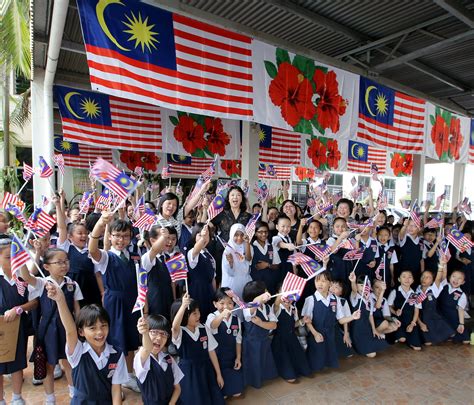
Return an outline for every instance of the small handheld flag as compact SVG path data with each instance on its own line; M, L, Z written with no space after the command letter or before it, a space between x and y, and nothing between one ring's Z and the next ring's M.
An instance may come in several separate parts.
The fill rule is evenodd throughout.
M362 259L364 251L363 249L352 249L354 250L350 250L343 256L343 260L348 261L358 260Z
M166 261L165 263L168 270L171 278L173 282L181 280L186 280L187 278L188 269L185 257L182 253L179 253L174 256Z
M39 237L45 236L57 221L50 215L44 211L41 207L37 207L30 217L25 225L25 228L29 229Z
M474 243L467 239L465 235L456 228L454 226L445 238L458 249L461 253L465 251L469 248L474 246Z
M23 179L26 181L28 181L33 177L34 173L33 167L25 163L23 163Z
M322 267L317 261L311 259L310 261L304 262L300 264L301 267L308 277L312 276L319 271Z
M287 261L292 264L295 265L300 265L303 263L309 262L312 260L311 257L308 256L300 252L296 252L294 253L288 257Z
M284 293L288 292L290 294L296 294L301 297L303 295L303 291L305 287L307 280L294 274L290 272L285 275L285 277L282 284L281 291Z
M218 194L213 200L209 206L207 211L208 217L208 222L210 221L220 213L224 209L225 201L222 195Z
M16 275L22 266L26 264L30 259L29 255L22 243L20 239L19 240L15 234L12 238L11 249L11 269L12 275Z
M385 254L382 259L379 264L379 265L375 271L375 278L378 280L382 280L382 278L385 278Z
M85 191L79 203L79 207L80 209L79 214L86 214L89 210L90 205L93 203L93 191Z
M315 254L316 258L321 261L323 261L327 255L328 256L331 252L331 248L330 246L322 245L311 245L306 247Z
M8 204L6 208L5 206L5 211L9 213L24 224L26 224L27 220L23 213L20 210L17 206L12 204Z
M113 165L102 158L98 158L91 168L91 175L102 184L114 192L124 200L129 194L133 193L139 184L124 173L119 170Z
M421 221L420 210L419 206L415 200L415 202L410 211L410 217L418 228L421 228Z
M148 288L147 285L147 272L144 268L139 268L137 275L137 285L138 293L136 302L132 310L132 313L142 309L145 306Z
M143 231L149 231L156 221L156 217L152 210L151 210L147 208L143 214L134 222L133 226Z
M53 157L53 161L62 175L64 176L65 172L65 163L64 158L62 154L54 154Z
M443 227L444 223L444 218L442 214L440 213L438 213L429 221L425 224L425 228L434 228Z
M40 169L39 167L40 172L39 173L41 178L48 178L53 175L53 171L43 157L44 156L39 156L39 163Z
M255 233L256 227L256 225L261 215L262 214L258 213L253 215L247 224L245 228L246 233L248 236L250 241L253 237Z

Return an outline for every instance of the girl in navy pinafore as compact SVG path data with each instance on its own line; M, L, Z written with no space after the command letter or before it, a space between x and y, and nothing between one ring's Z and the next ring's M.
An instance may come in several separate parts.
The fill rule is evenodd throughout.
M363 255L356 268L355 267L355 272L356 276L363 276L367 275L370 281L372 281L374 277L374 273L376 268L376 256L378 249L377 241L369 235L370 227L366 227L368 228L364 228L363 233L356 235L356 240L359 240L359 247L363 249Z
M390 308L390 312L398 318L401 324L395 333L395 337L399 342L408 344L413 350L421 350L421 341L419 333L419 329L417 322L419 315L419 311L422 305L416 302L417 296L411 288L411 286L414 282L412 273L408 270L402 270L398 280L400 285L397 289L392 290L388 298L388 303Z
M378 252L376 256L376 261L374 275L375 277L373 281L377 280L385 282L386 290L385 288L384 292L386 298L395 285L395 266L398 262L398 259L395 246L391 242L391 232L389 228L385 226L377 228L377 240ZM382 268L379 268L379 266L383 260Z
M270 307L265 303L270 295L266 290L264 283L261 281L250 281L244 288L242 299L246 302L254 302L260 305L249 308L243 310L244 319L243 348L243 353L242 358L245 386L249 385L255 388L260 388L265 381L276 378L278 374L272 352L271 345L270 331L276 329L277 325L277 319Z
M150 314L147 318L140 318L137 325L139 332L142 336L142 346L135 356L134 361L134 370L138 380L144 405L167 405L171 403L181 404L179 398L181 391L180 382L184 375L172 357L164 352L170 336L171 332L169 321L161 315Z
M200 323L200 315L198 303L186 293L181 300L175 301L172 306L172 341L176 345L180 359L179 366L185 376L181 381L181 398L183 405L217 405L225 403L221 388L225 385L215 350L218 345L212 334L205 326Z
M468 248L463 252L457 252L456 257L462 264L461 270L463 271L465 277L465 281L461 287L462 291L466 294L466 297L470 297L471 294L472 282L473 279L472 274L474 271L474 248ZM465 235L470 237L470 233L465 233Z
M448 284L445 280L441 285L442 289L438 297L438 309L447 322L456 332L452 339L455 342L460 342L468 344L470 341L470 330L464 326L465 317L464 313L468 303L466 295L462 290L461 287L464 282L464 272L455 270L450 276Z
M350 322L354 319L358 319L360 312L356 312L349 317L345 317L341 306L334 295L329 292L331 277L329 271L324 271L315 277L316 293L306 299L302 314L310 333L307 339L308 343L307 355L310 368L313 372L321 370L326 367L339 367L335 336L335 326L337 321L341 324Z
M408 270L412 272L415 284L419 284L421 273L421 263L423 256L423 244L418 235L419 230L412 219L406 219L404 225L400 231L399 235L400 247L400 251L399 262L397 268L397 274L395 274L396 280L403 271Z
M274 256L273 245L268 242L269 228L267 222L257 222L256 226L255 239L252 244L252 253L251 276L253 281L263 281L271 295L277 292L277 287L280 276L278 269L278 265L274 264Z
M420 328L422 340L425 345L437 344L447 340L456 333L454 329L450 326L439 312L437 306L437 299L441 291L440 289L440 285L442 278L443 270L440 269L434 282L433 281L433 275L430 270L426 270L422 273L421 280L421 285L417 288L416 292L418 296L425 296L421 303L422 305L418 322Z
M348 280L349 274L352 272L354 263L348 260L343 260L344 255L349 251L349 249L343 248L337 248L342 241L348 236L347 227L347 222L344 218L338 217L334 219L333 226L333 235L325 243L333 249L337 249L338 250L329 256L328 269L331 275L331 279L336 280L342 280L345 284L346 291L349 291L350 287Z
M288 257L292 254L295 248L292 240L290 236L291 226L291 221L286 215L282 214L277 218L276 227L278 234L272 240L273 251L275 256L275 263L279 265L279 274L278 283L282 282L288 272L292 272L293 270L292 264L287 261Z
M302 347L295 332L296 324L299 320L297 310L293 303L281 299L281 295L275 299L272 310L278 318L277 327L274 334L271 345L274 359L280 377L289 382L294 382L297 377L309 375L311 372L307 360L305 352Z
M207 319L207 316L214 311L213 299L215 292L216 283L215 279L216 269L216 264L214 259L206 248L210 240L210 231L208 227L203 224L197 224L193 229L193 231L190 244L188 246L187 258L189 271L188 276L189 293L199 304L201 315L203 319Z
M239 318L231 313L234 303L232 299L226 292L231 290L225 287L217 290L213 304L217 310L209 315L205 324L213 334L218 344L216 352L224 381L224 386L222 390L224 397L232 396L239 397L243 391L244 385L241 358L242 352L242 333L241 322Z
M399 320L391 316L390 310L387 299L384 296L387 288L385 283L381 280L375 279L372 286L373 288L373 293L371 293L371 298L373 309L372 313L376 330L380 334L386 335L387 342L391 344L393 343L393 333L399 328L401 324Z
M423 238L422 242L423 246L423 254L424 270L428 270L432 272L433 276L436 276L439 260L437 249L441 239L436 237L437 233L436 229L430 228L425 228L423 232Z

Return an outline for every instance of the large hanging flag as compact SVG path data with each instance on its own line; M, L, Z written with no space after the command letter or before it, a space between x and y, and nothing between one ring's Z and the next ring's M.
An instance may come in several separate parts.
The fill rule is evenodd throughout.
M188 156L177 155L171 154L167 154L167 164L171 165L172 170L171 173L172 177L177 177L186 176L193 177L200 176L203 172L209 168L213 161L213 159L209 158L199 158Z
M137 298L136 302L132 310L132 313L136 311L141 310L145 306L148 288L147 283L147 272L144 268L139 268L137 276L137 287L138 291Z
M252 117L252 63L251 38L216 26L182 16L141 2L126 0L118 2L79 0L78 7L88 62L92 87L109 94L162 106L172 109L202 114L205 110L208 114L237 119L248 119Z
M167 268L170 274L171 280L174 282L181 280L186 280L187 278L188 269L185 257L181 252L169 259L165 263Z
M264 180L262 179L271 180L290 180L292 175L292 167L290 166L271 165L263 163L259 164L258 178Z
M301 143L301 135L297 133L261 124L257 125L259 141L259 161L262 163L281 165L299 165L301 161L301 152L302 148Z
M93 92L61 86L55 86L55 95L60 111L64 138L70 140L97 147L147 151L152 152L161 150L162 144L162 125L160 109L155 106Z
M361 142L349 140L348 145L347 170L354 172L371 174L372 164L376 164L379 174L384 174L386 169L387 151L373 147Z
M121 198L124 199L136 189L139 184L134 180L133 180L127 175L119 170L113 165L101 158L98 158L91 168L91 175L106 187L115 193Z
M64 159L65 166L70 167L84 169L90 169L90 163L94 162L99 157L100 157L108 161L112 161L112 150L104 148L94 147L85 144L72 142L64 139L62 135L54 135L54 142L55 152L62 154Z
M359 100L359 117L357 135L360 139L364 139L375 146L389 149L400 152L417 153L423 153L426 101L413 97L379 84L365 77L360 77Z

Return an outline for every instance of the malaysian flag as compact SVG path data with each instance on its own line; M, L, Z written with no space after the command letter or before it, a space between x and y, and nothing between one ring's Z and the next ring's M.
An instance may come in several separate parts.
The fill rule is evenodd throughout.
M204 181L206 181L210 179L214 176L216 170L217 154L214 158L214 159L207 169L201 174L202 177Z
M37 207L30 217L24 227L35 233L39 237L43 237L52 228L56 221L53 217L44 211L41 207Z
M371 174L372 164L376 164L379 174L385 173L386 167L387 152L384 150L378 149L361 142L349 140L348 148L347 169L348 171Z
M132 313L142 309L145 305L146 301L148 288L147 285L147 272L144 268L139 268L137 276L137 285L138 293L136 302L132 310Z
M5 206L5 211L9 213L24 224L26 224L27 220L25 216L18 207L18 206L11 204L7 204L6 208Z
M173 154L167 154L167 164L171 166L173 176L180 177L184 176L193 177L201 176L202 173L209 168L213 161L213 159L209 158L199 158L188 156L179 155Z
M286 166L293 165L299 165L301 162L301 135L297 133L261 124L259 124L260 128L258 134L260 143L259 146L259 161L262 163L273 164Z
M25 207L25 203L16 195L14 195L8 192L5 192L2 200L0 203L0 208L6 209L9 204L16 206L22 211L23 211Z
M439 213L438 213L425 224L425 228L435 228L442 227L444 223L444 218L443 214Z
M123 99L99 93L60 86L55 86L55 93L61 115L63 135L65 139L97 147L98 146L109 149L124 149L138 151L154 152L162 149L162 125L160 109L154 106Z
M65 162L64 158L62 154L54 154L53 157L53 161L62 175L64 176L65 170Z
M246 234L248 235L250 241L252 239L255 233L256 227L256 225L261 215L262 214L258 213L253 215L245 227Z
M435 210L435 211L440 209L442 203L446 198L447 193L446 186L445 188L442 194L441 194L436 198L436 202L434 207L433 210Z
M66 140L60 135L54 135L54 144L55 152L63 155L65 166L82 169L90 169L90 163L95 161L99 157L100 157L108 161L112 161L112 150L98 147L94 147L87 145Z
M388 203L388 198L386 193L383 187L382 187L378 195L377 204L377 208L380 212L380 210L384 210L387 207Z
M185 256L181 253L179 253L174 256L165 262L167 268L170 274L171 280L174 282L187 279L187 274L188 270L186 261Z
M109 189L105 187L104 187L102 191L95 204L96 208L101 211L105 210L109 208L112 201L112 197Z
M469 156L469 162L470 164L474 164L474 119L471 119L470 137Z
M253 308L260 306L259 302L255 302L245 303L233 290L229 289L224 292L227 294L228 298L229 297L237 304L240 309Z
M89 210L90 207L94 200L94 198L93 191L85 191L79 203L79 207L80 209L79 214L86 214Z
M260 179L256 184L254 191L257 197L258 201L262 202L266 200L269 194L269 190L267 185L263 182Z
M53 175L53 171L43 157L44 156L39 156L39 166L40 166L39 170L39 174L41 178L48 178Z
M349 250L348 252L344 254L343 259L344 260L346 261L359 260L363 257L364 249L352 249L354 250Z
M29 255L22 243L20 239L15 235L13 235L11 245L11 269L12 275L16 275L23 265L25 265L30 259Z
M385 253L384 255L378 266L375 271L375 277L377 280L381 280L385 278Z
M224 197L218 193L212 201L208 208L207 213L208 217L208 221L210 221L216 216L224 209L225 201Z
M315 212L314 216L318 215L321 216L325 215L326 214L331 210L333 209L333 204L332 204L328 202L319 207L318 208L317 212Z
M438 252L440 260L443 259L447 262L451 259L451 255L446 238L443 238L440 243L438 248Z
M149 231L156 221L156 217L154 213L151 209L146 208L145 211L133 224L134 227L144 231Z
M34 173L33 167L25 163L23 163L23 179L26 181L28 181L33 177Z
M294 253L288 257L287 261L292 264L295 265L299 265L306 262L310 262L312 260L311 257L308 256L300 252L296 252Z
M134 209L134 216L135 218L139 218L139 216L144 214L145 212L145 195L142 195L137 202L137 203Z
M371 292L371 284L369 278L368 280L368 276L365 276L363 291L362 295L363 299L366 303L369 301Z
M289 165L288 167L282 166L271 165L263 163L259 163L259 168L258 175L259 179L280 180L289 180L291 177L292 168Z
M469 240L462 232L460 232L457 228L453 227L446 237L446 239L458 249L461 253L474 246L474 243Z
M421 228L421 220L420 209L418 203L415 201L410 211L410 219L415 223L418 228Z
M101 158L98 158L91 168L91 175L106 187L117 194L120 198L124 199L136 189L139 184L124 173L119 170L113 165Z
M310 259L310 261L304 262L300 264L301 267L308 277L312 276L320 270L322 269L322 267L317 261Z
M417 304L421 304L427 297L427 294L424 292L420 290L416 297L415 303Z
M325 257L329 255L331 252L331 247L327 245L310 245L306 247L313 253L318 260L323 261Z
M294 274L290 272L285 275L282 285L281 290L282 293L297 294L301 297L306 284L307 280Z
M359 119L357 136L380 147L406 153L422 153L424 148L425 111L426 107L426 100L419 99L394 90L361 76L360 80Z
M78 7L90 73L90 80L93 87L103 92L176 110L202 114L217 115L228 118L249 120L253 114L253 103L251 38L219 27L173 13L141 2L125 0L120 2L121 7L104 7L99 14L96 10L97 2L78 0Z

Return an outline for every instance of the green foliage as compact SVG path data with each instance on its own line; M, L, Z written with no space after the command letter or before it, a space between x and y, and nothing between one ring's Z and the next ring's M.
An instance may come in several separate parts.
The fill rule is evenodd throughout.
M265 68L268 74L272 79L276 77L277 75L277 68L272 62L268 61L264 61Z

